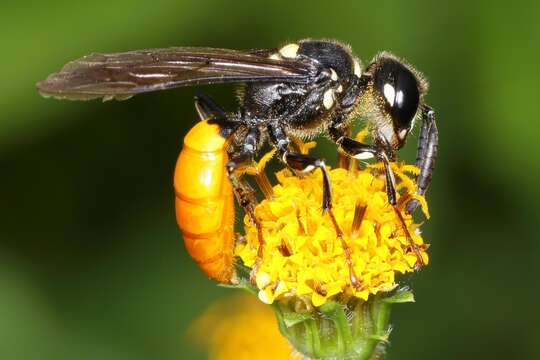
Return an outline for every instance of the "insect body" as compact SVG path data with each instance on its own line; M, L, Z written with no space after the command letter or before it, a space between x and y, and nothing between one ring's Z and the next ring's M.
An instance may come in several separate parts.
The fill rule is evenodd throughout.
M225 164L227 163L226 140L220 132L219 125L210 124L206 121L201 121L191 129L184 139L184 145L177 162L174 179L176 213L177 221L182 232L185 244L189 253L203 271L211 278L223 283L231 282L233 274L234 218L234 202L232 189L225 170Z
M227 113L220 109L208 97L201 101L198 108L212 115L212 122L218 124L221 132L230 142L226 171L238 201L248 214L253 207L249 189L241 178L242 169L251 165L264 142L271 142L286 165L300 173L321 169L323 176L323 194L322 209L331 213L332 204L330 184L324 160L292 151L291 137L309 138L320 133L325 134L338 145L344 154L357 159L375 158L384 163L388 200L402 221L402 215L398 209L395 179L389 163L395 160L415 122L422 121L416 162L421 171L417 180L420 194L424 194L430 182L437 153L438 135L434 111L423 102L428 86L419 72L390 53L383 52L377 55L364 70L359 60L348 47L335 41L306 39L280 48L242 51L206 48L185 48L151 49L112 54L93 54L71 62L39 84L38 88L43 95L62 99L83 100L96 98L111 99L125 99L139 93L183 86L222 83L241 83L241 103L238 112ZM355 141L349 135L351 122L354 117L363 117L372 129L373 144L366 144ZM403 225L412 250L416 253L418 266L423 264L420 252ZM413 212L418 204L412 201L408 204L408 212Z

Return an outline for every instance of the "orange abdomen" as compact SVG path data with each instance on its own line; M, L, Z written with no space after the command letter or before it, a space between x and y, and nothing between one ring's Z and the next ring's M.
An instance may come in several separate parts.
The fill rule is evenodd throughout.
M203 271L211 278L223 283L230 283L233 275L234 219L234 203L231 185L225 173L225 166L228 159L226 151L227 141L220 133L218 125L210 124L206 121L201 121L191 129L184 139L184 145L177 162L174 177L176 216L178 224L182 232L186 248L189 253Z

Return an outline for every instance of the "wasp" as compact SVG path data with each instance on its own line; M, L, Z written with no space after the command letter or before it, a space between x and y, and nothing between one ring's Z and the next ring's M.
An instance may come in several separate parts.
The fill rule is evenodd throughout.
M236 112L226 112L206 95L196 97L196 108L202 120L186 137L176 170L177 216L191 254L207 274L223 282L231 281L234 208L232 204L232 193L255 224L253 192L241 175L251 166L263 145L268 142L275 148L284 164L298 173L307 173L318 169L323 175L322 210L332 215L331 186L324 160L294 151L293 138L306 139L322 133L329 137L349 159L376 159L383 163L388 201L401 221L412 251L416 254L418 267L424 264L419 251L407 230L397 203L396 181L390 163L396 159L415 123L421 121L416 163L420 170L417 180L419 194L423 195L430 184L438 150L438 133L434 111L424 100L428 87L423 75L409 64L388 52L380 52L365 68L347 45L331 40L305 39L279 48L242 50L190 47L177 47L162 49L149 49L109 54L92 54L68 63L59 71L36 85L41 94L59 99L86 100L98 98L123 100L141 93L192 85L240 83L240 106ZM372 144L355 141L350 135L351 124L354 118L364 118L372 130ZM412 213L419 204L413 200L407 204L406 212ZM260 258L265 240L260 235Z

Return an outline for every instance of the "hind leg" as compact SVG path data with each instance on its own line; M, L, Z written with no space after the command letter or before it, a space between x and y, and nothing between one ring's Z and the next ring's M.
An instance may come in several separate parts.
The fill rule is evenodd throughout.
M257 128L248 129L245 139L243 148L241 152L231 157L226 167L228 176L231 183L237 200L239 204L255 226L257 230L259 244L255 264L252 269L251 276L251 281L254 282L257 273L264 255L265 242L262 231L262 225L255 215L255 208L257 204L257 200L253 189L245 179L244 175L249 175L253 176L267 199L269 199L273 196L272 187L263 169L263 167L255 162L256 148L259 138L259 132ZM264 165L265 159L260 162Z
M263 257L265 244L262 232L262 226L255 215L255 208L257 204L257 200L253 189L243 176L247 174L253 176L266 198L272 198L272 187L268 179L261 166L255 162L255 158L260 137L259 130L255 127L249 129L246 133L243 147L239 153L230 153L230 159L226 166L227 175L231 184L238 203L249 217L251 222L254 224L257 230L259 247L258 248L256 261L251 273L251 281L255 282L255 277ZM195 100L195 106L201 120L208 120L219 124L226 136L231 136L241 123L237 121L233 121L229 120L225 111L220 107L209 97L203 94L199 94Z

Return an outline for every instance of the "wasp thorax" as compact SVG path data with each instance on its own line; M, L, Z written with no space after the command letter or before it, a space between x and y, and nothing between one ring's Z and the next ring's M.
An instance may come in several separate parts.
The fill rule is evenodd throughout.
M376 93L383 99L385 110L392 119L395 131L401 139L404 139L411 127L412 121L416 115L420 100L419 82L411 70L394 58L382 56L377 62L373 64L372 74L373 78L373 86Z

